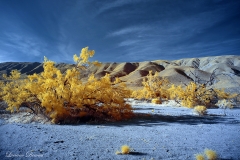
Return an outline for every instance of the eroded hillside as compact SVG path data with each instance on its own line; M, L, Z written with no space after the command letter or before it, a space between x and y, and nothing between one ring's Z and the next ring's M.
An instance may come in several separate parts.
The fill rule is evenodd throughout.
M234 88L239 87L240 83L240 56L216 56L214 57L192 58L176 60L172 61L160 60L140 62L108 63L104 63L99 67L94 66L90 66L86 71L82 71L82 79L86 80L89 74L94 73L96 77L100 78L106 74L106 73L110 74L113 79L116 77L120 77L121 80L126 82L128 86L133 87L140 87L142 80L149 72L151 70L154 72L160 72L159 76L168 78L172 83L178 84L187 83L193 80L196 75L207 81L211 75L211 73L215 71L217 78L214 85L218 88ZM42 63L34 62L35 63L25 62L8 62L4 63L0 63L0 74L9 74L11 70L16 69L20 71L23 75L27 75L35 73L40 74L43 70ZM60 63L55 65L58 68L63 72L72 67L75 65L71 64Z

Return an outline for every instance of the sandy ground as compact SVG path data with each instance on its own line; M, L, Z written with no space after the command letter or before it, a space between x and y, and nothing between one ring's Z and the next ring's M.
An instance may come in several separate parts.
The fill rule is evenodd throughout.
M30 114L19 115L15 115L9 118L0 119L0 160L20 159L47 160L72 160L76 159L83 160L99 159L104 160L126 160L130 159L137 160L148 160L152 159L157 160L161 159L178 160L189 160L194 159L194 154L202 153L206 147L212 149L217 152L219 159L226 160L240 160L240 108L231 109L227 109L224 117L224 109L208 109L208 115L202 116L196 115L193 110L181 107L173 107L167 104L157 105L141 102L131 101L136 113L142 113L146 115L125 122L97 124L61 125L52 125L43 120L38 122L33 122L29 123L28 119L33 119ZM115 155L116 151L124 144L129 145L132 149L129 155ZM24 123L16 123L18 119L25 120Z

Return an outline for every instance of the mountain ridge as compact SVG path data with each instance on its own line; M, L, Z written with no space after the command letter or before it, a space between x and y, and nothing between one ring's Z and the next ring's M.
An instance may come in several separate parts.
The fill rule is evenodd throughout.
M193 80L195 74L203 79L207 80L214 71L217 76L219 80L215 83L217 88L222 88L218 84L225 84L226 87L236 87L236 85L239 85L240 79L240 56L232 55L225 56L218 56L195 58L189 58L169 61L165 60L160 60L137 62L123 62L119 63L115 62L110 63L104 63L99 67L91 65L88 67L87 71L82 71L82 79L87 80L89 73L94 73L97 78L101 78L103 76L107 73L113 78L118 77L128 85L132 87L140 87L142 80L149 72L151 70L154 72L159 72L159 76L168 78L172 83L177 84L187 83ZM40 74L43 70L43 64L38 62L5 62L0 64L0 75L5 74L9 74L11 70L16 69L20 71L23 75L29 75L35 73ZM68 68L72 68L75 64L56 63L56 67L62 71L60 72L65 72ZM234 81L238 83L232 82Z

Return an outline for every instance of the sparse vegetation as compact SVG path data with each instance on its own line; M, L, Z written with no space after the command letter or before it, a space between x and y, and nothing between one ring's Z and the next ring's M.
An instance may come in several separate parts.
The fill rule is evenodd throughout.
M123 154L129 154L130 152L130 147L127 145L123 145L121 148L122 155Z
M169 83L169 82L167 79L163 78L164 79L159 78L159 75L157 71L154 75L151 70L148 75L144 78L142 83L143 85L143 89L135 91L133 91L132 96L133 97L139 99L147 99L158 98L160 102L164 99L168 97L169 97L167 90Z
M5 85L4 86L4 82L0 81L0 102L3 101L3 89Z
M204 155L200 153L198 154L196 154L195 157L196 160L205 160Z
M159 98L154 98L154 100L153 98L151 102L155 104L161 104L161 102Z
M120 151L116 151L116 154L129 154L131 150L131 149L128 145L125 145L121 146L121 153Z
M194 111L200 115L205 115L207 112L207 108L204 106L196 106L195 108L194 106Z
M217 158L217 153L213 150L209 149L205 149L205 151L204 152L208 160L216 160Z
M205 149L203 154L201 153L195 155L195 159L198 160L204 160L206 156L207 160L217 160L217 155L216 151L209 149L205 148L207 149Z
M193 77L193 81L188 84L185 84L185 86L171 84L166 78L160 78L158 73L154 74L150 71L146 78L143 81L143 88L137 91L133 91L132 96L133 98L142 99L152 99L152 103L156 103L158 104L165 100L174 100L179 103L183 106L190 108L194 108L196 106L201 105L207 108L215 106L217 102L223 99L231 99L235 98L238 94L233 94L227 93L223 90L213 88L213 84L216 78L215 71L210 75L209 80L203 80L195 73L190 72L194 78ZM230 109L233 106L228 103L227 105ZM202 114L204 113L199 113Z

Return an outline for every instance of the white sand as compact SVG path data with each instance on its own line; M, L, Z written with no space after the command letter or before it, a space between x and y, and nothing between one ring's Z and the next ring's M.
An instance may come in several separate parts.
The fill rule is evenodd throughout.
M21 159L58 160L67 159L71 160L76 159L80 160L84 159L88 160L92 159L111 160L119 159L124 160L132 159L147 160L153 159L156 160L162 159L181 160L194 159L194 154L203 152L206 147L215 150L222 160L235 160L240 159L240 108L230 109L226 109L226 116L223 116L225 110L221 109L208 109L208 115L201 117L193 113L192 109L180 107L172 107L168 104L160 105L131 101L136 113L143 113L146 115L125 122L98 124L62 125L55 125L36 123L36 122L27 124L19 123L9 123L0 118L0 160ZM128 145L132 148L132 152L128 155L116 155L115 153L124 144ZM28 120L27 115L23 119ZM147 113L151 116L146 116Z

